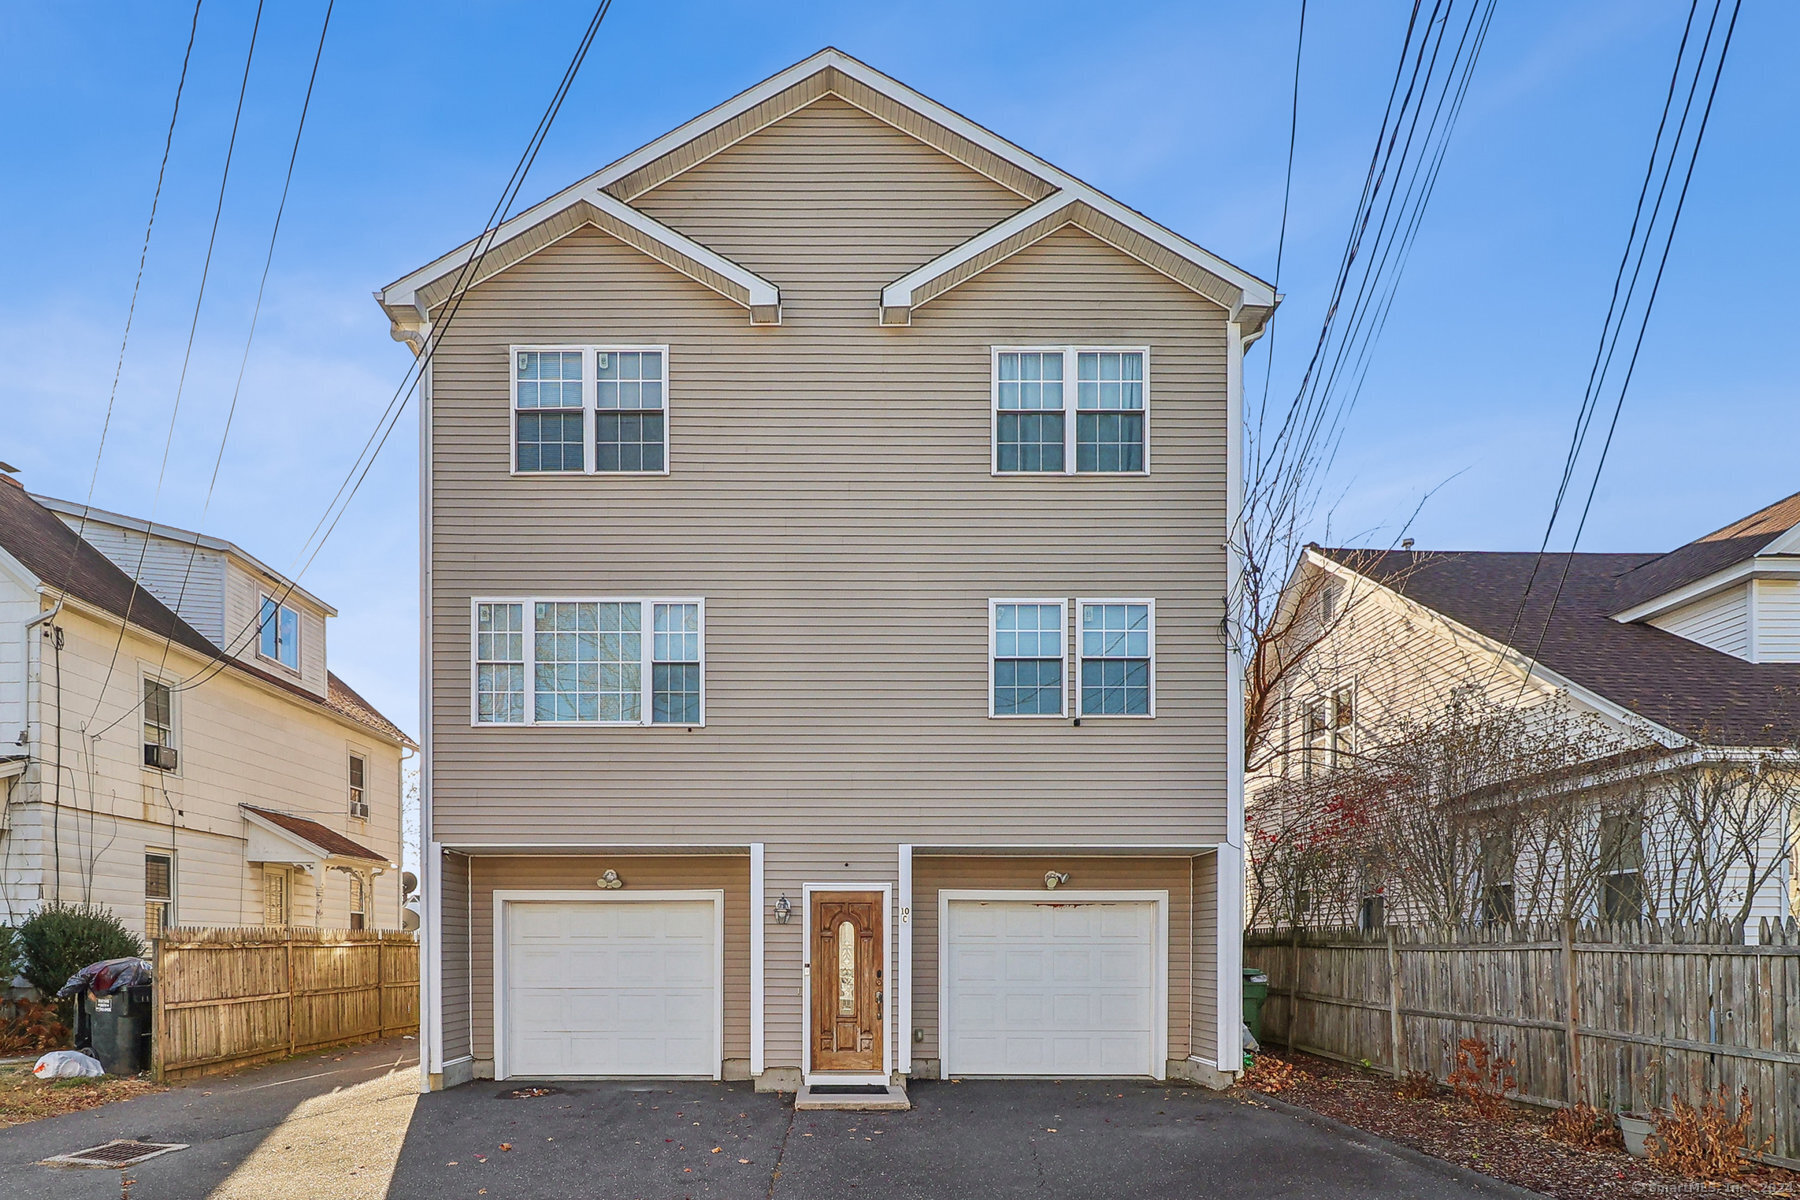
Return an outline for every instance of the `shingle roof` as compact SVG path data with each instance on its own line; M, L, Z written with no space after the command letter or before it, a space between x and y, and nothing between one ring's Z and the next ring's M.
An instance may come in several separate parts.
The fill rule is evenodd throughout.
M1666 554L1654 556L1619 579L1612 610L1619 613L1752 558L1800 522L1800 493L1794 494Z
M27 493L16 480L0 474L0 545L48 588L127 620L142 630L209 658L224 658L222 650L143 587L136 587L128 574ZM327 693L324 697L236 658L226 658L230 667L279 688L304 701L350 719L383 736L413 744L401 730L334 675L328 675Z
M1634 554L1545 555L1521 612L1520 603L1538 556L1531 553L1387 551L1323 549L1318 552L1501 644L1507 644L1572 682L1673 731L1711 745L1772 746L1800 742L1800 663L1750 663L1645 624L1614 621L1622 582L1662 556ZM1552 613L1550 605L1566 563L1569 575Z
M257 815L333 856L345 857L387 862L387 856L362 845L314 820L253 805L241 804L241 808Z

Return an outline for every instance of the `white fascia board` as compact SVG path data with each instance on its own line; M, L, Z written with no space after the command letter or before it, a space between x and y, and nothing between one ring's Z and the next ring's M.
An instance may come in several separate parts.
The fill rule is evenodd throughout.
M613 180L595 176L544 201L501 224L490 237L486 232L382 290L378 298L385 307L411 307L418 311L417 290L462 268L480 248L483 256L573 204L585 202L745 288L751 306L779 305L779 291L775 285L612 196L603 189ZM476 286L497 271L471 279L467 287ZM421 321L429 314L418 312Z
M883 307L911 307L914 292L925 284L958 267L1032 225L1071 206L1078 198L1064 192L1056 192L995 225L883 288L881 302Z
M831 67L1050 184L1070 200L1080 200L1233 284L1243 292L1239 305L1272 306L1278 301L1271 285L1203 249L1005 139L884 74L834 48L827 48L689 121L502 224L492 237L494 246L580 200L589 199L613 183L813 75ZM383 289L377 296L386 308L415 306L416 289L465 263L483 237L479 237Z
M338 615L337 609L226 539L31 492L32 499L51 511L88 523L107 525L186 546L195 546L236 558L240 564L272 581L333 617Z
M44 592L48 590L39 576L4 548L0 546L0 573L12 578L19 585L28 591Z
M1378 581L1342 565L1309 549L1306 555L1324 570L1347 581L1362 581L1413 611L1438 623L1457 636L1474 644L1523 679L1527 677L1540 681L1552 690L1563 692L1599 713L1627 726L1641 729L1661 745L1672 748L1690 746L1691 739L1616 703L1552 670L1516 649L1471 628L1439 611L1410 598Z
M1800 579L1800 559L1778 560L1760 555L1724 569L1685 586L1643 602L1614 615L1612 619L1621 623L1632 623L1652 619L1747 581L1760 578Z

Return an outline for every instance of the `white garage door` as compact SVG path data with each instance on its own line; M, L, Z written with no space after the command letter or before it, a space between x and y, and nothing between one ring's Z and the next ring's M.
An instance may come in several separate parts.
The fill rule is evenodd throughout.
M714 903L709 900L510 901L504 906L505 1073L511 1077L672 1075L713 1077L720 1068L717 952Z
M951 900L947 904L944 1070L953 1075L1042 1076L1161 1076L1153 1057L1164 997L1156 993L1156 908L1149 902L1062 902Z

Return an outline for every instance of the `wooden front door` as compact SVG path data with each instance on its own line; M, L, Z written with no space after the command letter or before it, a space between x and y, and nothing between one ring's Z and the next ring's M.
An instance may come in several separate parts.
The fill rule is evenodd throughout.
M881 893L823 892L812 895L811 929L813 938L811 975L812 1043L811 1069L815 1071L881 1071L883 1067L885 988Z

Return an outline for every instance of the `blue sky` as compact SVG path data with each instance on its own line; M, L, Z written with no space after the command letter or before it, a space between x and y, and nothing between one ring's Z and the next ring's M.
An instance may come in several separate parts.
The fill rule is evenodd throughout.
M565 4L338 5L258 332L217 490L205 497L324 1L268 5L191 367L160 492L157 476L255 5L207 0L95 500L103 506L208 529L287 569L409 363L368 293L478 230L554 86L589 10ZM1333 538L1390 528L1446 478L1412 529L1422 547L1523 548L1537 545L1595 343L1686 7L1652 0L1505 1L1333 477ZM1275 268L1297 3L683 4L618 0L521 197L531 202L829 43L850 51L1266 278ZM1800 239L1791 211L1800 177L1799 5L1748 0L1661 299L1583 548L1605 551L1669 547L1799 488L1791 452ZM0 453L35 491L85 497L189 20L177 3L81 6L0 4L0 218L11 232L0 277ZM1407 15L1401 0L1314 1L1310 15L1273 390L1291 390L1346 235ZM339 607L330 645L334 667L401 723L416 731L416 430L407 420L303 583ZM1250 354L1248 385L1260 389L1268 341Z

